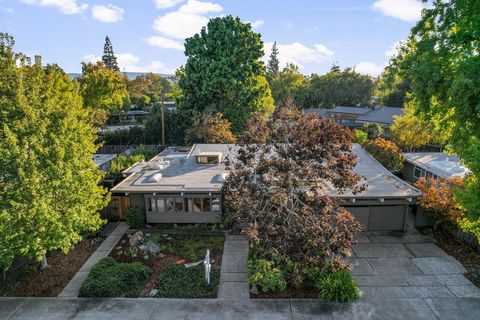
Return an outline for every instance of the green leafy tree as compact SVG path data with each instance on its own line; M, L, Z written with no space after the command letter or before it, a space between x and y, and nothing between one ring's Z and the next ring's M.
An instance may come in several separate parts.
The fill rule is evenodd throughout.
M139 107L144 107L149 105L153 103L159 103L163 101L161 100L171 99L170 89L171 85L167 79L159 75L152 73L142 75L138 76L133 80L127 82L127 87L131 101L133 104Z
M242 131L246 121L256 114L268 115L273 111L274 107L268 83L264 77L265 67L261 59L263 55L263 44L259 34L252 31L250 24L242 23L239 18L227 17L212 18L201 32L187 39L185 43L185 52L187 59L184 69L180 74L179 85L182 91L182 95L179 99L179 109L188 110L196 115L206 112L214 113L219 112L232 123L232 132L237 133Z
M236 142L237 140L236 136L230 131L231 124L229 121L223 118L222 114L218 113L213 115L207 113L200 117L195 120L191 128L187 129L187 140L193 144L196 143L215 143L232 144Z
M104 223L97 212L109 202L106 190L97 185L103 175L93 162L92 157L98 147L95 143L96 132L89 123L87 110L83 107L77 84L69 79L68 75L55 65L42 66L40 57L36 57L33 64L24 56L13 51L14 40L9 35L0 33L0 142L0 226L0 263L4 270L8 268L16 256L32 257L42 261L42 268L47 265L46 252L59 249L67 253L74 244L81 240L83 233L95 231Z
M302 104L303 98L302 94L303 94L308 82L304 75L299 72L298 66L292 64L288 64L278 75L277 77L271 80L271 88L275 103L278 106L294 105L297 106Z
M302 104L303 108L332 108L339 105L344 106L350 106L365 105L369 104L371 98L373 93L374 85L373 79L369 76L358 73L349 67L341 71L339 67L334 65L329 73L322 75L312 74L306 90Z
M128 92L126 86L126 78L119 73L111 70L106 67L103 62L100 61L95 64L89 63L82 63L82 76L80 79L80 91L83 98L84 104L92 113L103 114L104 117L121 110L124 108L124 103L128 98ZM102 122L100 117L100 121L96 121L96 125Z
M279 75L280 69L278 55L279 54L276 41L275 41L272 47L272 49L267 66L267 72L269 79L274 79Z
M382 138L378 138L374 140L370 140L363 144L364 149L370 154L387 169L392 172L396 172L400 171L403 167L404 162L404 158L402 152L394 142Z
M479 76L480 64L478 33L480 29L480 2L473 0L446 0L444 1L435 1L431 7L423 11L422 18L412 30L409 38L401 49L396 62L402 70L411 80L411 89L416 106L416 110L427 117L436 118L442 126L451 128L451 137L450 142L453 149L468 168L472 171L473 177L466 181L466 192L470 194L459 197L461 206L466 210L464 227L474 232L480 237L480 211L478 210L480 201L480 185L478 177L480 176L480 110L478 104L480 100L480 80Z
M117 59L113 51L113 47L110 40L108 36L106 36L105 40L104 49L104 53L102 57L102 60L106 68L116 72L119 72L120 70L117 63Z

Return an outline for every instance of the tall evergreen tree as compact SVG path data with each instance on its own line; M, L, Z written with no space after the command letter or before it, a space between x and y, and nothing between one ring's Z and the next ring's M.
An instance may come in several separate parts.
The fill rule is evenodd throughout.
M106 36L105 40L104 49L104 53L102 57L102 59L104 63L107 68L113 71L119 72L120 70L117 63L117 59L113 51L113 47L110 40L108 36Z
M278 50L276 40L273 45L269 60L267 66L267 71L269 75L269 77L273 79L277 77L278 76L280 71L279 69Z

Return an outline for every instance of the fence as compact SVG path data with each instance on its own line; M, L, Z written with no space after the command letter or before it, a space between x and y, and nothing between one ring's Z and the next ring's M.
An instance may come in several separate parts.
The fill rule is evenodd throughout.
M131 149L135 149L140 147L148 149L158 149L158 152L162 151L165 147L162 145L103 145L98 149L96 153L99 154L121 154L125 152L126 150Z
M130 201L129 197L125 196L111 196L111 200L107 207L102 210L101 215L102 218L112 221L119 220L125 220L126 209L130 207Z

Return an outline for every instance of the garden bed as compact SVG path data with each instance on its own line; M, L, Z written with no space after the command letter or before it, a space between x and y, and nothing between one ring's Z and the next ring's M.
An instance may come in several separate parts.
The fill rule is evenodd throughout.
M59 294L91 255L103 241L105 237L101 236L89 239L86 239L75 245L74 249L67 254L60 251L56 251L49 253L48 258L49 267L43 270L39 270L39 264L34 261L27 261L24 259L19 259L17 264L13 266L7 274L7 278L1 285L2 295L15 296L48 297L55 297Z
M163 282L169 282L157 293L163 297L189 297L193 298L216 297L216 292L218 285L218 280L223 252L223 246L224 238L221 236L206 236L172 235L156 232L149 233L145 232L144 242L153 242L159 247L160 251L158 254L148 254L134 246L130 245L130 237L135 236L131 234L124 235L113 249L109 256L119 263L140 263L148 267L151 271L148 279L145 284L138 292L138 297L151 297L154 289L158 289L162 277L169 277L164 279ZM203 281L203 265L187 269L184 264L203 260L207 249L210 249L210 258L212 265L212 290L194 289L195 285L203 284L205 283L197 281L199 272ZM178 289L178 288L185 288L192 292L199 294L193 296ZM168 292L164 291L169 287L177 289ZM175 271L171 266L179 266Z
M436 241L438 246L448 254L452 256L460 262L464 266L467 271L465 275L470 281L480 288L480 276L478 273L480 269L480 253L468 245L462 242L446 230L437 229L436 231L431 228L427 227L418 229L424 234L431 235Z
M299 288L287 287L286 290L278 292L261 292L261 291L257 294L250 293L250 298L253 299L318 299L318 291L316 290L311 282L306 282Z

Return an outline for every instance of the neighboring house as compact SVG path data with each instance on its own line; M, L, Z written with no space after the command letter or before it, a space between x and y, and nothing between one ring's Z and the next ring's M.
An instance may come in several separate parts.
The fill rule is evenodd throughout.
M144 128L144 126L139 124L130 124L128 125L108 125L104 127L99 129L99 133L103 135L104 134L107 132L115 132L120 131L129 130L132 128L138 127L139 128Z
M112 160L116 158L117 156L117 154L94 154L93 156L93 160L99 169L103 170L104 171L109 171Z
M393 122L395 116L403 115L403 110L400 108L396 108L381 106L377 106L373 108L365 107L350 107L338 106L332 109L325 109L317 108L305 109L305 112L310 113L316 113L322 117L328 119L333 119L339 124L353 128L362 126L366 123L376 123L387 129Z
M403 153L405 161L403 171L402 169L403 178L412 183L417 181L422 177L438 179L439 177L444 178L460 177L463 178L470 171L464 167L456 156L440 152L419 152L417 153Z
M224 144L198 144L188 149L168 148L148 162L142 162L128 169L123 173L127 178L111 190L114 195L128 197L129 205L144 208L146 212L146 219L148 223L217 223L222 221L222 196L221 189L227 174L223 160L230 155L234 155L235 146ZM417 189L393 175L363 150L359 145L355 144L352 150L358 155L359 161L354 171L366 177L367 190L355 195L348 193L340 194L334 189L325 191L332 196L344 199L346 208L353 213L366 228L373 231L400 230L406 230L406 218L410 209L410 205L414 204L420 193Z
M175 101L167 101L163 103L165 110L170 111L171 111L175 110L176 106Z

